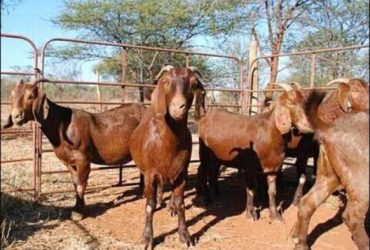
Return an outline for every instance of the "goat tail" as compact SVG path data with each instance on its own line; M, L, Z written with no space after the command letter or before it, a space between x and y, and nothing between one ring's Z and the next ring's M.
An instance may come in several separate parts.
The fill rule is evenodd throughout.
M305 105L304 107L306 116L314 131L316 131L324 129L328 127L328 126L320 117L318 113L318 110L319 106L323 101L325 97L325 93L323 92L316 91L312 91L308 96L306 100Z

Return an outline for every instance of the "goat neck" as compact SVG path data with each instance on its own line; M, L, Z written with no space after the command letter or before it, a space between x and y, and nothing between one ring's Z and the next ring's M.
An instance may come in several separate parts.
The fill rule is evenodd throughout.
M46 136L49 140L51 144L55 147L59 146L61 141L60 138L60 131L65 131L71 121L72 117L72 109L65 107L59 105L47 98L45 94L42 97L35 100L35 116L39 116L34 119L39 125L42 131ZM47 107L47 115L45 115L45 107ZM64 128L60 130L61 126Z

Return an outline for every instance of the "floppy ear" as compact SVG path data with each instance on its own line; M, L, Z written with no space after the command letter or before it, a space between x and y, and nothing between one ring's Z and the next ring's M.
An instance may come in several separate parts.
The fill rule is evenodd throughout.
M202 83L203 77L199 70L195 67L191 66L192 67L187 67L195 76L197 80L197 81L192 87L194 91L195 101L195 113L194 115L196 120L205 115L206 111L205 110L205 98L206 94Z
M46 99L46 95L43 95L39 97L33 102L32 108L32 112L34 116L36 122L40 125L42 124L42 122L46 120L48 116L49 112L49 107L48 103Z
M191 66L187 68L189 69L197 76L198 80L203 80L203 76L199 70L195 67L194 66Z
M167 112L167 108L166 104L165 93L164 84L162 83L158 83L151 95L151 105L156 116L159 115L165 115Z
M153 92L154 89L152 88L146 88L144 91L144 97L150 101L151 101L151 96Z
M144 97L150 101L151 101L151 96L154 90L154 88L150 87L146 87L148 88L144 88ZM157 85L158 81L157 79L154 80L150 83L153 85Z
M195 111L194 116L196 120L197 120L204 116L206 112L205 107L205 96L206 94L203 88L198 88L200 89L196 89L194 93L195 97Z
M274 114L275 124L277 128L281 134L284 134L290 131L292 124L292 123L289 111L288 109L280 105L276 105L275 108Z
M13 126L12 115L10 114L7 119L6 123L2 126L2 129L6 129L12 127Z
M342 109L346 112L350 112L352 107L352 101L350 95L350 88L347 84L341 83L337 88L337 93L338 101Z

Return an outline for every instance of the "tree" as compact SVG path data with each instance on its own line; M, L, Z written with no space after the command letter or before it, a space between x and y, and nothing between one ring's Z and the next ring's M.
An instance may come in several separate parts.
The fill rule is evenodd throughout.
M114 0L88 0L84 1L78 0L68 0L60 15L53 21L65 29L78 30L81 34L79 38L149 46L180 49L191 48L191 40L196 37L202 35L209 35L220 36L234 31L239 24L238 19L238 13L230 15L224 13L231 13L239 6L239 1L223 1L197 0L191 1L173 0L170 5L167 0L149 0L145 1L135 0L122 1ZM154 55L147 56L136 52L128 56L128 51L123 51L115 50L113 58L117 61L121 57L120 53L129 58L129 62L136 62L145 68L149 67L153 60ZM117 63L113 64L111 59L109 59L101 64L102 71L111 65L116 73L120 72L122 74L126 70L121 60ZM165 58L165 56L158 55L155 59Z
M311 27L309 33L295 46L297 50L311 50L319 48L328 48L364 44L369 42L369 29L368 25L369 19L369 2L365 1L350 1L342 0L340 1L321 1L316 4L313 9L312 14L301 20L300 23L301 27ZM319 82L327 82L338 77L347 76L362 77L367 79L369 75L368 60L368 50L347 50L342 52L319 54L317 56L316 79ZM292 58L292 66L297 72L290 77L292 79L304 82L307 75L311 71L309 58L306 57Z
M260 50L261 55L265 55L266 53L273 54L279 54L285 49L289 48L292 44L286 41L287 34L289 30L310 7L313 3L313 1L305 0L264 0L251 5L252 10L249 18L251 22L251 30L253 37L256 41ZM273 57L265 59L270 69L270 76L269 83L266 88L273 88L272 84L276 82L278 73L279 57ZM272 99L272 92L265 92L265 98Z
M12 8L16 7L16 6L21 4L24 1L22 0L0 0L1 10L2 11L7 11L5 12L9 13L9 9Z

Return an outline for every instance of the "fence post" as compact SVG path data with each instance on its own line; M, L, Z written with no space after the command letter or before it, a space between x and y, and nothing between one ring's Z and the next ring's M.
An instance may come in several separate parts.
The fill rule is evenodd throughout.
M128 53L126 48L124 47L122 47L121 52L121 74L120 81L121 83L125 83L126 81L126 76L128 61ZM126 98L126 90L125 86L122 86L123 91L122 94L122 102L125 102Z
M249 64L248 85L248 90L256 90L259 88L258 79L258 73L257 68L258 70L258 64L256 60L257 56L257 42L253 40L250 44L249 47L249 59L248 66ZM250 105L258 105L258 93L250 92L249 91L246 98L247 102L246 102L249 107L248 111L249 110L248 114L251 115L252 113L256 113L259 112L258 107L254 107Z
M101 102L102 102L101 97L100 85L98 84L97 83L96 87L98 102L100 102L100 111L101 113L103 110L103 104ZM100 82L100 77L99 70L96 71L97 77L97 82Z
M314 82L315 76L316 60L316 55L317 54L313 53L311 59L311 68L310 83L310 88L314 88L315 86Z
M41 129L37 124L36 122L33 122L34 136L33 134L34 146L34 173L36 177L35 180L35 188L34 201L38 201L41 195L42 189L41 191L41 186L42 164L42 133ZM36 79L42 77L43 75L43 71L41 72L39 71L38 66L37 60L36 58L35 77ZM42 91L43 87L43 83L41 83L39 87Z

